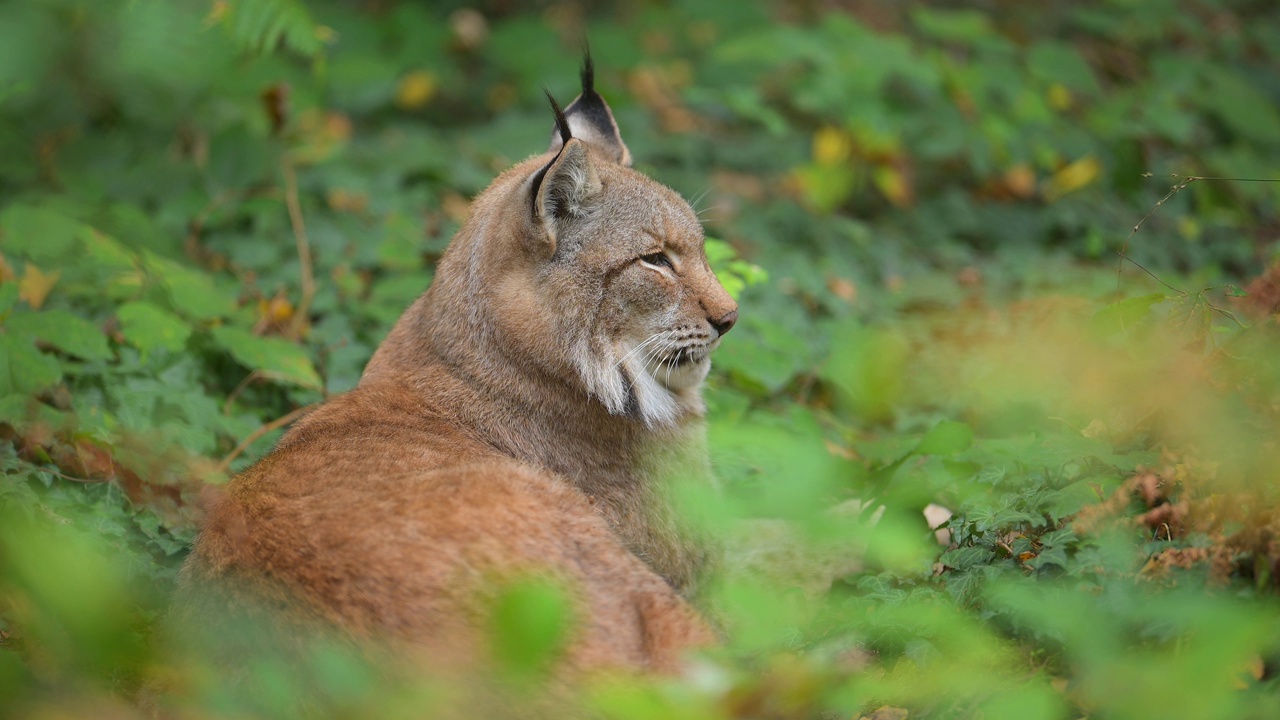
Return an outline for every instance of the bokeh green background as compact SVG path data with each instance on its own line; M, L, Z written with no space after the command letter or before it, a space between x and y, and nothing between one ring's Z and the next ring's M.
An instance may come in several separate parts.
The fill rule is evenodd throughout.
M390 691L357 663L319 646L303 670L246 658L257 689L242 698L226 691L216 667L161 640L164 608L200 514L200 492L265 453L295 411L351 387L388 326L422 289L472 197L503 167L545 148L552 126L541 88L571 100L584 37L638 168L685 194L705 221L713 264L741 303L741 321L717 354L709 391L711 445L724 495L692 498L698 516L727 539L729 568L707 600L729 639L686 679L600 684L581 700L603 717L1267 718L1280 716L1277 486L1280 371L1275 285L1249 282L1271 264L1280 227L1280 20L1270 2L1139 0L1080 2L489 2L472 5L383 0L9 0L0 10L0 715L20 717L132 717L144 678L170 677L183 712L204 717L287 716L304 692L323 716L421 716L442 694L426 680ZM555 590L530 585L504 595L496 643L515 676L541 672L565 621ZM941 543L921 512L932 503L951 511Z

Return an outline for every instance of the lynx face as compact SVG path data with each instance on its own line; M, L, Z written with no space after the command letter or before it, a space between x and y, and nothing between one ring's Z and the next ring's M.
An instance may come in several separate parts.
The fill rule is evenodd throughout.
M702 230L692 210L676 193L624 168L615 168L621 182L604 183L598 207L585 209L586 218L568 237L583 236L581 258L594 269L593 278L598 284L594 323L595 332L579 341L575 361L587 389L606 404L611 412L636 417L653 426L673 422L686 413L701 413L700 387L710 367L710 354L737 319L737 307L713 275L704 252ZM598 209L601 217L593 223L591 216Z
M476 295L494 300L491 318L498 327L504 351L526 358L601 402L611 414L630 417L652 428L672 424L703 411L700 388L709 368L709 355L737 319L737 306L713 275L705 256L703 232L694 212L678 194L629 167L630 155L603 100L591 88L589 77L584 75L584 93L562 114L556 106L558 135L545 156L518 166L489 193L502 210L501 226L513 229L507 242L488 242L477 252L490 253L477 273Z
M556 329L586 390L613 413L641 420L650 427L673 423L686 414L701 414L700 386L710 367L709 355L737 319L737 306L710 270L699 220L681 195L629 168L631 157L608 108L591 87L589 72L584 74L584 92L562 113L556 108L558 134L550 148L557 155L527 181L534 205L534 216L548 249L535 282L544 311L560 319Z

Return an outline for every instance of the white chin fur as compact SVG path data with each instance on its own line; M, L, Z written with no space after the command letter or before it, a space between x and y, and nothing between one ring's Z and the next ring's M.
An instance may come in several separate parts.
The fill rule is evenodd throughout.
M575 354L575 364L590 394L601 400L612 415L627 414L629 399L634 395L640 418L650 427L672 424L688 411L701 412L701 403L697 390L709 370L709 361L705 359L673 368L655 364L650 367L628 347L622 348L617 357L626 358L620 363L606 353L593 352L583 344Z

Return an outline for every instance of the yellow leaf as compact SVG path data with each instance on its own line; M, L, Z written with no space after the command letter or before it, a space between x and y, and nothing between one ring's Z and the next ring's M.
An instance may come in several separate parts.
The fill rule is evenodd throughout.
M265 303L265 309L264 316L273 323L282 324L293 317L294 309L287 297L278 294L269 301Z
M1054 83L1048 88L1047 98L1049 105L1054 109L1061 112L1070 108L1073 102L1073 96L1070 90L1059 83Z
M421 108L428 102L435 93L437 82L434 75L425 71L417 70L411 72L400 78L396 88L395 103L400 109L411 110Z
M1091 156L1087 156L1065 166L1054 173L1045 190L1045 196L1047 200L1053 201L1089 185L1097 179L1101 170L1101 164L1097 159Z
M890 166L875 168L873 176L873 182L883 195L895 206L904 207L911 205L914 199L911 186L903 172L897 168Z
M15 279L16 275L11 265L7 261L1 253L0 256L0 283L3 283L11 281Z
M813 157L815 162L820 165L837 165L846 162L852 154L852 141L847 133L840 129L832 126L821 127L814 135L813 142Z
M228 15L230 8L227 0L215 0L212 4L210 11L204 20L205 27L211 27L223 21Z
M34 263L27 262L22 278L19 281L19 297L25 301L33 309L40 309L54 286L60 278L61 272L57 271L47 274L43 273Z

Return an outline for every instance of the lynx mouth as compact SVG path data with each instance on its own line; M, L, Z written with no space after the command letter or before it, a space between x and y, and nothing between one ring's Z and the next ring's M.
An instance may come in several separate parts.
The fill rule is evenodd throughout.
M706 347L698 346L690 347L680 348L660 359L657 364L661 366L677 368L704 362L709 359L709 351Z
M710 353L715 344L704 344L700 343L673 349L655 358L648 363L646 369L650 376L669 391L678 391L696 387L703 381L710 367Z

